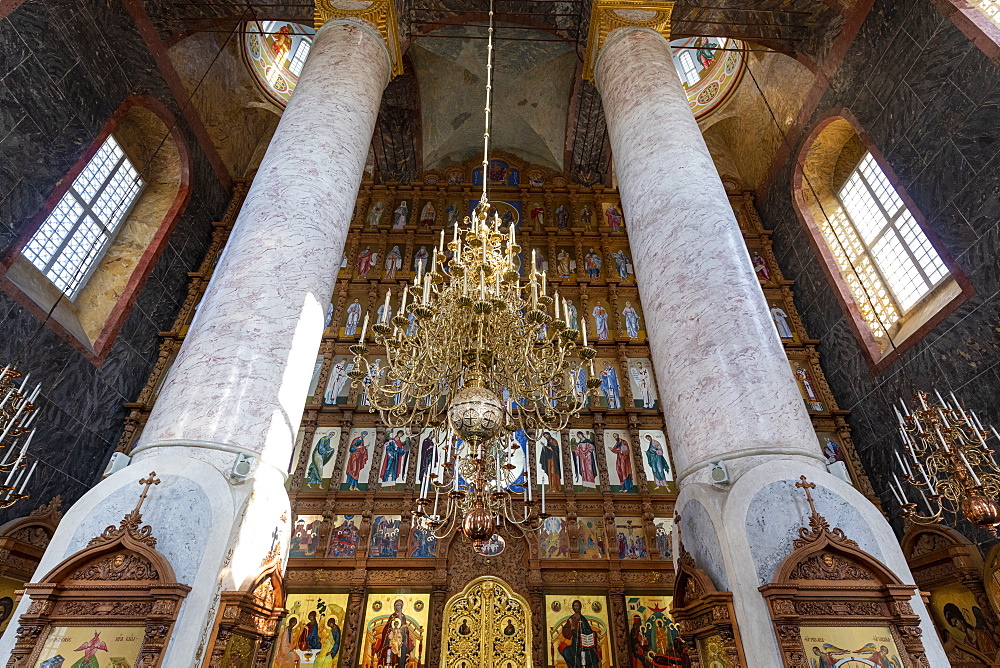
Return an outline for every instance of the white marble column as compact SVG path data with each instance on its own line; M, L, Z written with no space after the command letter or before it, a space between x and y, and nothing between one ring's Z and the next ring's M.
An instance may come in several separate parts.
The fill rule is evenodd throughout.
M653 29L619 28L606 38L595 69L597 86L601 92L659 391L679 480L702 470L713 459L737 460L749 457L794 456L811 466L823 465L819 446L753 269L737 221L672 62L668 42Z
M251 582L271 548L286 549L294 520L284 482L323 329L324 313L333 289L382 94L391 72L392 54L376 27L355 17L328 21L317 33L297 87L281 119L183 345L163 387L130 464L89 491L67 512L31 580L35 582L109 525L115 525L136 503L139 479L155 469L161 483L151 490L141 512L180 582L191 586L166 650L163 666L202 665L219 602L219 592L237 590ZM16 620L31 603L24 599L0 642L0 657L10 653L18 625ZM255 457L248 477L230 475L240 452Z
M815 433L774 326L729 201L673 65L668 42L660 33L645 27L623 27L609 33L598 52L595 73L604 108L657 380L681 492L676 503L684 546L723 592L731 590L748 666L779 665L779 652L770 616L757 587L771 581L779 564L791 551L798 528L808 524L809 508L795 482L802 473L817 485L814 495L820 513L908 584L914 581L891 528L876 508L853 487L826 472ZM913 595L911 605L922 618L923 643L932 666L948 664L919 594ZM729 484L711 484L707 464L714 459L726 460L731 480Z
M262 460L284 470L290 457L323 328L325 309L332 293L383 90L388 81L390 65L383 37L366 25L336 21L325 24L316 35L302 74L266 153L188 335L160 393L137 449L190 444L217 446L258 454Z

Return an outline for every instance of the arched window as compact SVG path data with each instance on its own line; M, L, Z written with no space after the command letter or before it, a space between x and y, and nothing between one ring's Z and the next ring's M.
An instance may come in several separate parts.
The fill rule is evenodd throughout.
M822 122L807 140L796 164L793 185L796 205L834 287L872 364L878 369L953 310L971 291L966 281L922 227L920 215L878 155L877 149L866 143L852 119L840 115Z
M23 249L21 253L60 290L72 300L87 281L93 268L112 242L146 183L113 136L109 135Z
M102 362L190 198L188 150L186 144L170 113L157 101L135 95L127 99L106 124L93 143L56 188L40 211L24 226L21 237L5 258L1 286L26 308L42 319L52 310L48 324L96 364Z

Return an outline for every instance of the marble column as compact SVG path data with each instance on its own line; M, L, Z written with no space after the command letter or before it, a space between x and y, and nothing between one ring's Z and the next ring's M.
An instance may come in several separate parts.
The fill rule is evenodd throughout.
M773 456L799 458L806 467L822 467L823 459L810 421L775 329L732 209L672 63L668 42L657 31L638 29L618 29L605 40L596 68L596 82L602 96L627 227L658 385L679 480L703 470L709 460Z
M670 3L629 11L598 0L594 10L587 61L601 93L656 377L680 487L677 505L685 547L721 590L732 592L749 666L778 665L778 648L767 609L757 587L771 580L778 565L790 553L798 527L808 524L809 509L794 483L803 473L817 484L816 503L821 513L909 584L914 582L891 529L875 507L850 485L827 473L815 433L780 343L731 206L673 64L668 40ZM924 605L916 594L910 603L923 617L923 641L933 665L947 665ZM730 482L713 485L709 476L711 460L726 460Z
M274 547L286 546L293 522L284 483L323 330L325 308L330 300L384 87L398 62L398 52L374 23L351 17L328 20L317 32L296 89L275 132L176 361L170 371L128 467L101 482L70 509L51 542L33 579L38 579L108 525L114 525L135 504L137 479L154 469L161 481L143 506L143 515L181 583L192 586L167 647L164 666L201 665L221 591L241 589L260 569L263 557ZM18 624L14 621L0 643L0 655L10 651ZM250 456L250 471L234 476L234 465L240 455ZM394 24L391 0L378 0L384 4ZM14 616L21 614L30 601L23 601Z

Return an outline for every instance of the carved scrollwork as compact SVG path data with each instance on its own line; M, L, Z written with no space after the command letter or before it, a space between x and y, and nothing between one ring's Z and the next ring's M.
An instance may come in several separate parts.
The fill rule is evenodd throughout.
M147 559L135 553L119 552L105 557L97 561L93 562L74 572L70 579L86 581L154 581L159 580L159 574L155 566Z
M873 574L866 569L838 555L827 552L811 556L796 566L790 575L790 579L797 580L875 580Z

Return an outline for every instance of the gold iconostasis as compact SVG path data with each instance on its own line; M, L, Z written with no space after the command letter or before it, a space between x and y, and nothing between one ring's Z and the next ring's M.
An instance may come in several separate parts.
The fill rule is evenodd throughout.
M431 250L479 201L483 176L481 163L459 164L409 185L362 183L345 249L339 271L289 473L291 544L283 582L287 612L270 652L271 666L337 665L421 667L427 665L474 666L487 654L506 666L523 661L494 646L443 639L445 628L473 629L475 620L445 619L445 610L476 578L493 577L499 582L489 590L506 601L525 600L529 609L498 621L501 641L508 632L529 639L532 664L564 667L630 665L637 652L656 665L682 665L683 644L669 610L673 586L674 469L647 340L647 324L639 295L624 216L617 191L598 186L584 188L509 155L497 155L487 169L491 199L504 226L517 225L522 272L534 265L567 302L578 327L585 322L598 355L593 369L602 382L585 411L562 432L544 432L537 439L516 433L522 456L537 463L537 482L546 486L549 516L536 534L501 534L489 555L476 554L462 539L438 539L412 525L410 511L419 485L431 465L427 435L385 431L348 375L354 360L348 348L359 339L366 312L373 318L397 307L401 291L429 261ZM818 354L794 308L790 281L783 280L749 193L728 179L726 186L778 334L832 470L875 498L854 453L845 412L838 409L820 369ZM238 211L247 184L241 182L199 271L192 273L188 295L172 332L166 334L155 369L129 414L118 449L127 453L136 441L190 323ZM234 634L223 650L235 660L241 652ZM566 378L567 384L586 385L586 375ZM374 365L381 351L370 343L369 361Z
M354 361L348 347L359 339L365 318L392 317L404 287L426 268L443 229L447 238L479 201L482 165L472 162L426 176L414 186L362 184L315 368L296 450L289 471L294 520L286 581L289 591L321 599L325 610L351 590L357 601L340 614L303 606L286 618L273 666L292 666L293 657L311 643L322 656L357 656L359 666L384 666L384 624L400 605L395 642L407 666L460 665L494 650L455 638L473 622L444 618L446 606L477 576L496 576L530 604L534 627L530 633L535 660L556 667L628 665L635 648L667 665L681 660L682 648L668 610L673 579L672 550L674 470L647 341L645 321L618 192L600 187L584 188L506 155L492 160L487 171L491 198L504 225L518 228L522 273L534 266L570 305L570 318L587 327L598 355L593 368L602 383L587 409L562 432L543 432L537 440L520 433L523 454L537 463L538 484L545 484L551 515L535 535L502 535L497 555L479 556L457 539L439 540L411 523L410 505L431 465L429 434L384 430L349 377ZM828 461L869 497L872 492L856 460L844 416L833 400L818 363L818 355L795 310L789 282L783 280L749 195L726 183L773 318ZM373 367L381 363L378 347L371 346L368 360ZM570 376L566 383L585 388L587 375ZM343 628L358 628L354 638L343 638ZM326 631L325 619L338 631Z

